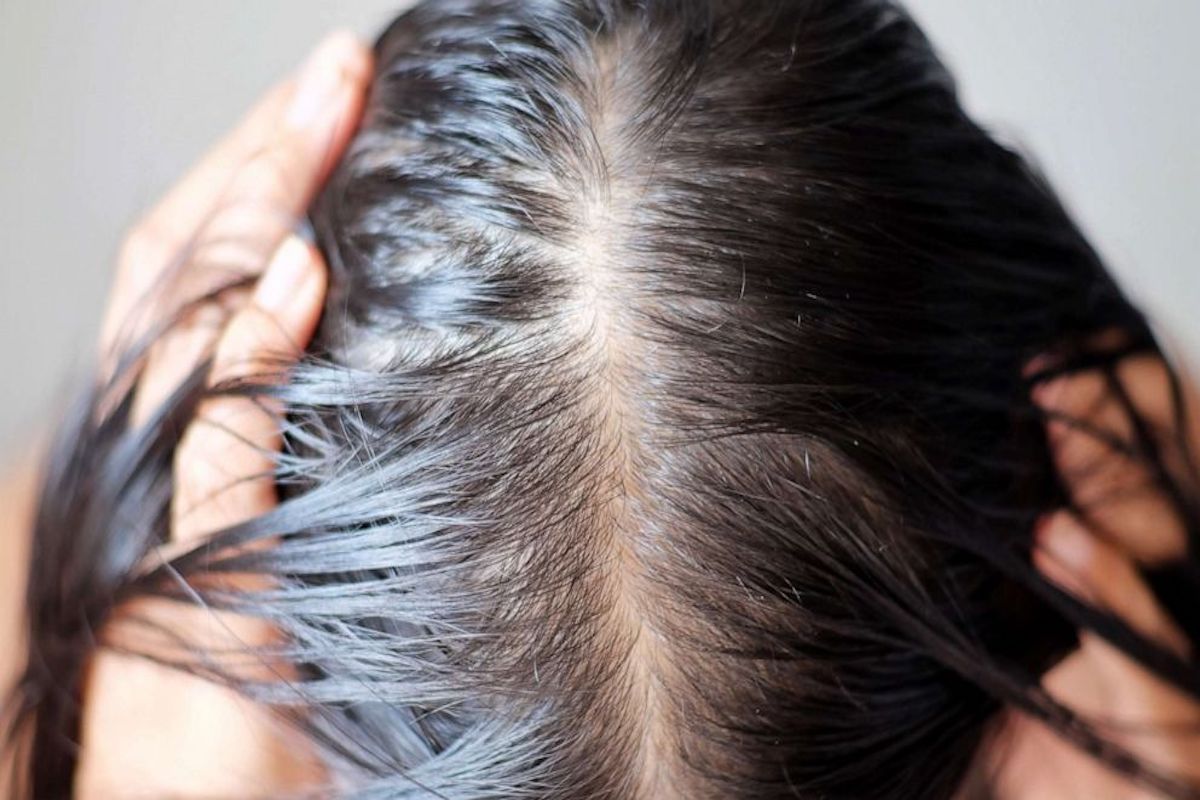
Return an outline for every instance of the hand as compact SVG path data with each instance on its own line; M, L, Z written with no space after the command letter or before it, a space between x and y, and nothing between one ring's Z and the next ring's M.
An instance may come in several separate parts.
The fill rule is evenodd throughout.
M254 374L301 353L314 332L324 301L327 274L319 253L290 233L357 126L371 69L370 54L350 36L341 33L325 40L295 79L283 82L136 227L124 247L102 335L103 363L111 376L121 352L145 333L187 311L150 350L135 390L133 425L139 425L211 354L210 385ZM89 665L83 692L82 747L76 778L76 795L84 798L273 796L313 784L320 776L313 761L267 713L230 690L158 663L100 648ZM269 511L277 501L270 454L280 446L278 422L271 410L249 398L220 398L204 401L177 448L169 546L186 549L208 534ZM116 611L100 638L109 643L125 644L129 618L147 616L193 645L215 650L270 644L274 634L264 622L149 599ZM236 277L255 284L253 291L224 292L198 304Z
M1055 462L1084 518L1063 510L1044 520L1038 531L1034 562L1043 574L1070 593L1115 613L1134 629L1183 656L1193 647L1159 603L1138 570L1183 557L1187 539L1180 520L1142 465L1113 452L1098 439L1065 422L1069 418L1079 419L1130 442L1134 437L1131 423L1098 370L1056 379L1035 390L1035 400L1050 416L1048 435ZM1093 633L1083 632L1079 649L1046 675L1043 686L1055 699L1090 719L1114 721L1115 740L1150 765L1173 775L1200 782L1200 704L1159 679ZM1054 798L1064 800L1141 800L1160 796L1119 776L1065 742L1045 726L1027 717L1017 716L1007 730L1009 750L998 777L1000 798ZM1156 434L1167 466L1182 480L1186 474L1178 443L1181 433L1174 427L1167 371L1161 358L1145 355L1126 358L1118 368L1118 378ZM1184 401L1194 429L1182 432L1195 447L1200 445L1200 430L1194 428L1200 406L1194 391Z

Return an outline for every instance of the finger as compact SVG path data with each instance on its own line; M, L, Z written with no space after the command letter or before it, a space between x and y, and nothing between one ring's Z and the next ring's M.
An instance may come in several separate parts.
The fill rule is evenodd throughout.
M162 753L188 752L184 770L173 769L137 784L154 796L190 795L198 786L228 796L291 794L321 781L322 770L306 747L290 738L269 713L249 703L236 691L201 678L212 670L224 677L250 682L289 681L295 676L289 664L274 657L281 635L266 620L153 598L122 608L104 631L105 642L197 670L196 676L102 649L89 672L83 725L86 757L80 764L81 785L88 786L96 775L134 775L120 753L103 747L105 731L129 729L156 737ZM268 510L275 501L273 482L238 483L242 477L270 476L272 461L269 451L279 446L278 421L247 400L217 398L204 403L177 451L175 499L219 495L194 507L194 514L179 513L171 533L175 543L195 542L198 536ZM247 304L232 320L220 338L209 380L212 385L272 370L298 355L311 337L320 315L326 281L324 266L314 249L292 237L279 248ZM161 709L182 700L185 707L172 717L188 724L163 725ZM133 685L151 701L132 704L113 688ZM238 487L222 498L220 484L204 485L214 476L223 474ZM213 734L196 736L196 721ZM219 776L210 767L220 764Z
M1050 580L1077 597L1111 612L1139 633L1163 647L1181 655L1186 655L1190 646L1186 638L1162 608L1142 578L1136 564L1113 544L1094 535L1071 513L1063 511L1052 515L1039 526L1033 562Z
M181 252L214 208L219 197L226 189L236 169L270 141L294 89L294 81L289 79L272 88L230 134L209 152L139 223L126 241L119 262L119 269L102 329L102 345L111 346L134 304L148 292L171 261L171 254Z
M265 404L246 397L217 397L203 402L176 451L172 541L190 544L210 532L234 525L270 510L276 502L273 453L280 445L278 411ZM218 343L209 380L214 387L240 379L277 375L281 367L298 357L310 339L319 320L326 287L326 269L315 249L293 236L281 246L255 289L251 302L233 317Z
M1200 754L1200 708L1194 699L1156 676L1128 655L1092 631L1080 633L1080 649L1046 676L1045 686L1055 699L1091 719L1109 736L1154 767L1188 777L1195 776ZM1185 658L1191 645L1159 605L1132 561L1111 544L1094 536L1069 512L1058 512L1040 528L1034 562L1048 579L1081 599L1111 611L1139 633Z
M1200 709L1194 699L1168 685L1099 637L1086 631L1080 635L1080 647L1044 676L1043 688L1055 700L1094 726L1102 736L1136 756L1143 764L1181 778L1193 778L1200 762L1197 737ZM1100 762L1060 738L1041 722L1018 716L1011 731L1014 736L1013 760L1004 760L1005 780L1013 789L1000 795L1006 797L1042 797L1115 798L1147 800L1161 796L1109 770Z
M1167 363L1162 356L1148 354L1125 359L1116 366L1117 377L1133 405L1149 424L1166 466L1177 480L1186 483L1196 478L1188 473L1188 465L1184 459L1184 445L1193 450L1200 447L1200 398L1186 371L1177 369L1175 378L1178 386L1173 386L1172 375Z
M369 61L355 40L336 35L317 51L304 70L288 107L276 111L274 122L281 132L233 172L219 210L206 228L187 274L179 276L181 302L202 297L242 277L255 274L267 255L289 231L331 163L330 155L340 153L360 112L362 88L369 71ZM139 424L206 359L226 318L226 309L238 301L235 294L231 303L204 305L179 322L151 351L138 390L133 415L134 425ZM196 209L179 207L182 203L198 205L194 196L167 206L186 215ZM196 180L206 185L196 193L206 195L214 180L207 176ZM212 245L234 246L223 253ZM245 150L244 141L229 148Z
M1063 376L1033 388L1033 399L1048 414L1047 435L1055 465L1075 504L1086 516L1088 521L1142 564L1158 564L1180 557L1186 548L1185 526L1138 447L1132 419L1114 391L1108 379L1099 369ZM1118 378L1129 394L1131 402L1155 433L1164 462L1178 467L1180 449L1178 432L1174 433L1171 393L1165 364L1157 356L1129 357L1119 366Z
M253 277L296 220L347 143L361 113L364 89L371 71L371 54L348 34L335 34L313 53L297 80L276 89L232 136L220 146L134 230L123 251L116 289L105 322L102 345L107 352L152 328L156 319L167 318L180 308L240 278ZM174 388L179 380L155 379L153 385ZM157 392L141 404L150 407L163 393ZM205 352L200 344L183 347L190 352ZM230 252L220 250L228 241L238 245ZM212 344L212 335L198 338ZM180 368L174 372L185 374L191 370ZM159 358L158 368L169 362Z
M143 425L211 354L218 338L230 316L230 309L243 304L245 292L230 293L220 302L202 303L153 344L147 356L146 367L138 380L131 417L131 424L135 427Z
M144 224L167 241L181 245L200 229L239 167L272 141L277 134L279 124L296 89L295 77L290 77L272 88L241 121L236 128L215 146L163 198L146 216Z
M84 684L85 703L80 728L82 740L72 796L79 798L250 798L315 796L312 787L322 785L323 772L302 736L280 724L271 711L247 700L235 691L181 670L170 669L143 658L101 649L89 665Z
M371 71L370 55L352 36L342 35L332 37L305 65L275 138L237 169L201 236L200 246L205 249L205 259L220 263L247 263L253 269L292 229L349 138L361 113L365 86Z

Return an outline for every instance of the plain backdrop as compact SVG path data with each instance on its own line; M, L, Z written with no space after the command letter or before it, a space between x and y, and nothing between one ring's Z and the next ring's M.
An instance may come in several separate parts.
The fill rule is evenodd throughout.
M0 458L51 422L71 377L87 364L121 232L272 82L298 61L325 30L344 26L370 36L405 3L388 0L0 0L0 348ZM909 6L957 74L967 106L995 133L1034 155L1128 289L1181 349L1200 356L1200 268L1200 0L912 0Z

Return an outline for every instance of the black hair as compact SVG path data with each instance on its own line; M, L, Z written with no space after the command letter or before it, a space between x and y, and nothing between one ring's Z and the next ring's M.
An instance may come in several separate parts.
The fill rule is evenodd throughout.
M146 557L167 535L171 452L202 391L198 375L140 429L128 425L128 379L91 394L63 429L42 494L30 580L30 663L17 695L19 722L33 732L27 791L38 798L69 792L82 665L114 606L150 594L266 617L286 635L279 654L298 667L295 681L237 684L292 717L321 751L334 793L351 797L540 798L949 798L960 789L1005 707L1032 714L1111 765L1174 797L1198 796L1182 780L1143 764L1039 688L1040 677L1075 645L1077 628L1094 630L1191 696L1200 696L1196 661L1164 651L1107 613L1057 590L1030 565L1034 521L1072 499L1055 473L1031 385L1074 370L1109 368L1130 353L1159 352L1152 333L1048 188L1019 155L991 139L961 110L952 80L911 18L884 0L428 0L400 17L377 43L378 71L362 128L311 213L333 276L318 339L286 381L219 386L217 392L275 396L285 404L280 507L148 570ZM271 589L220 592L206 575L266 575ZM1195 540L1194 491L1159 470ZM1194 588L1194 549L1174 575ZM1096 349L1096 335L1117 331L1119 348Z

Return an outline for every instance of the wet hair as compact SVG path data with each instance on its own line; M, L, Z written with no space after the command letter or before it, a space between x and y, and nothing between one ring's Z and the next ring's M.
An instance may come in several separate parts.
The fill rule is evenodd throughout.
M146 569L147 557L166 538L173 448L203 389L198 374L142 428L130 429L128 380L92 393L62 431L42 495L29 590L31 657L16 699L30 739L29 796L67 796L73 770L82 666L112 608L135 597L160 596L263 616L286 635L275 654L297 667L292 681L235 682L300 725L328 767L331 794L368 798L951 798L978 770L1005 708L1030 713L1110 765L1176 798L1197 796L1182 780L1143 764L1039 688L1041 676L1075 646L1077 628L1093 630L1190 695L1200 697L1196 661L1161 650L1108 613L1054 589L1029 562L1036 519L1073 501L1054 469L1031 385L1075 370L1112 368L1129 353L1158 353L1153 335L1046 185L1019 155L990 138L961 110L951 78L909 16L883 0L428 0L400 17L377 42L378 69L363 126L310 214L333 275L323 322L307 357L284 381L245 381L212 392L277 396L286 406L278 508ZM1161 468L1156 474L1195 537L1194 493ZM251 573L269 578L263 590L222 590L211 576ZM1173 585L1195 587L1193 560L1174 566ZM1143 428L1137 457L1162 462ZM1096 334L1116 332L1119 347L1095 348Z

